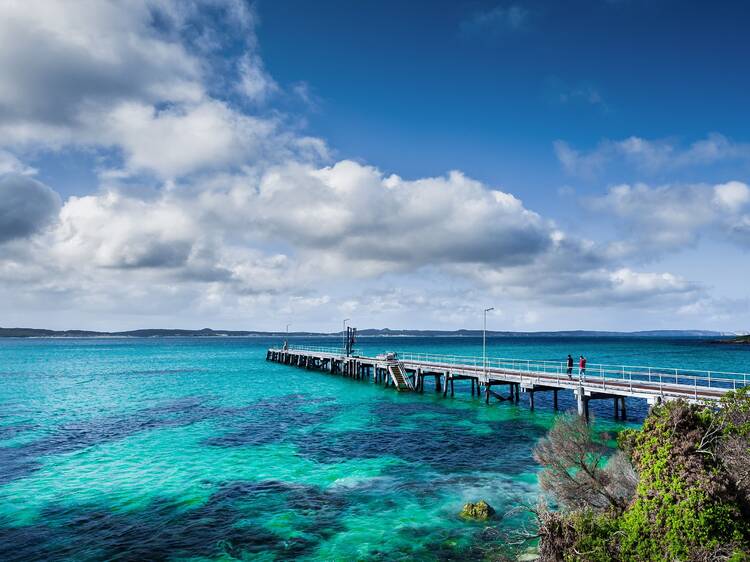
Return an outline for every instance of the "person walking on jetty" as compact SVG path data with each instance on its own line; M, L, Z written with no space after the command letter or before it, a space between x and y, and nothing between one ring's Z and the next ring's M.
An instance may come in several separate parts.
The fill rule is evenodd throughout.
M572 355L568 354L567 359L567 374L569 379L572 379L573 361Z
M582 379L586 378L585 377L586 365L587 361L585 357L582 355L580 356L579 365L579 377Z

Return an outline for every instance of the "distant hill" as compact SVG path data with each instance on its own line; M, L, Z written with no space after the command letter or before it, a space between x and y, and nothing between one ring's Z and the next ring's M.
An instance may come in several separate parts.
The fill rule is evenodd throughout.
M167 337L285 337L285 332L215 330L207 328L198 330L178 329L143 329L113 332L77 330L56 330L25 328L0 328L0 337L39 338L129 337L138 338ZM658 330L629 332L576 330L572 331L516 332L506 331L488 331L487 335L491 337L618 337L719 338L736 336L735 333L699 330ZM482 330L457 330L453 331L431 330L395 330L387 329L362 329L357 333L362 337L478 337L482 335ZM290 332L289 335L295 337L315 337L336 336L342 333ZM735 343L748 343L749 336L742 336L732 340L720 340Z
M0 328L0 337L46 337L63 338L68 337L72 338L93 337L129 337L138 338L161 337L221 337L282 336L286 334L280 332L238 331L204 329L198 330L176 329L141 329L128 331L108 332L98 331L68 330L60 331L44 329L16 328ZM317 334L302 332L296 332L295 336L312 336Z

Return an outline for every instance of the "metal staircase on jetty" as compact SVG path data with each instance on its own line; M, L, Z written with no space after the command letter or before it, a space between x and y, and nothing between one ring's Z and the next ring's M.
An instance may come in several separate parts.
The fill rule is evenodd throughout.
M398 391L411 391L415 390L411 380L406 376L401 363L397 361L387 363L387 369L393 383Z

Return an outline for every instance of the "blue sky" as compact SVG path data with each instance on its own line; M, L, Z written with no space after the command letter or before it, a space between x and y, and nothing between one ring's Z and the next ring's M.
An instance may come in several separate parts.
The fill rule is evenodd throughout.
M410 178L440 173L449 166L496 185L520 184L526 196L536 198L536 191L553 192L561 181L560 166L551 148L554 140L563 139L580 148L591 148L604 138L619 139L633 135L649 138L674 138L690 143L715 130L734 138L743 138L750 125L745 92L750 88L750 75L747 68L750 48L746 40L747 4L737 2L708 7L703 3L587 0L567 3L425 2L321 2L260 2L259 40L267 68L283 84L305 80L319 100L319 110L308 115L311 129L330 141L343 157L362 158ZM476 25L467 25L486 15L509 10L516 5L523 15L516 28L501 15Z
M0 9L0 181L0 325L113 329L164 326L277 329L293 317L299 329L335 329L340 317L351 316L360 327L425 328L476 327L483 306L496 305L495 327L514 330L695 328L750 330L746 277L750 272L750 114L747 110L750 11L745 4L631 0L472 2L335 2L211 0L60 3L38 0L32 8L10 3Z

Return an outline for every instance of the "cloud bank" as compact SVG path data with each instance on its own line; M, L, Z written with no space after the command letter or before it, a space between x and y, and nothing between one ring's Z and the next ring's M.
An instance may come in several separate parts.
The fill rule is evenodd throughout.
M24 318L37 309L40 319L67 310L65 324L113 329L203 319L269 328L283 324L277 315L304 314L311 319L343 313L409 322L410 315L430 310L459 327L476 314L466 300L496 299L509 325L543 320L536 308L567 311L576 308L676 309L706 298L704 288L669 272L643 271L625 262L626 254L567 232L526 206L518 196L457 171L409 180L358 161L333 159L324 140L306 135L296 118L272 109L275 96L300 86L278 84L263 65L254 31L255 16L242 2L207 0L190 4L167 0L138 0L126 3L89 0L64 5L6 1L0 8L0 292L11 318ZM735 183L685 189L617 186L591 204L635 225L664 249L694 240L704 225L722 230L742 244L748 238L748 185ZM722 158L724 153L744 154L744 148L712 136L683 154L636 138L604 145L591 153L579 153L563 142L556 144L559 159L571 173L593 172L609 158L622 155L658 167L665 150L671 159ZM98 191L62 201L52 188L34 178L36 171L24 159L62 149L101 156ZM521 28L528 14L517 6L499 7L475 17L470 25ZM107 325L92 323L92 317L105 318ZM231 57L224 42L232 40Z

